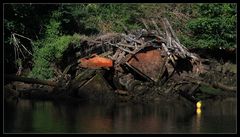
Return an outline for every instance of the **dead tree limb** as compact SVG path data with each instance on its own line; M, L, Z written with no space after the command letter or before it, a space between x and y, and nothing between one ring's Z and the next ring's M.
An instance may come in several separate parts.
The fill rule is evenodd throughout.
M155 21L152 19L152 22L159 35L165 36L163 34L163 33L157 25Z
M22 77L13 75L6 75L4 76L6 80L14 81L18 81L32 84L38 84L51 86L55 86L58 84L56 83L51 81L43 80L42 80L31 78Z
M215 82L215 83L212 84L213 87L222 89L223 90L227 91L236 92L237 90L237 88L236 87L232 87L225 85L224 84Z
M221 89L225 91L236 92L237 90L237 88L235 87L228 86L221 83L217 82L208 83L201 80L198 80L194 78L189 78L191 79L188 78L184 78L187 80L189 80L194 83L196 83L202 85L209 86L210 87L217 88Z
M167 19L168 18L164 18L165 24L166 22L167 28L168 26L173 37L173 39L174 37L179 44L180 42L172 28L172 27Z

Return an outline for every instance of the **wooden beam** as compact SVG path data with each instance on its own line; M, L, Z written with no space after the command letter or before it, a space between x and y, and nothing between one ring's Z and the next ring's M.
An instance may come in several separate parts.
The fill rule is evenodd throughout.
M22 77L13 75L6 75L3 77L7 80L13 81L17 81L33 84L38 84L51 86L55 86L58 84L55 82L46 80L42 80L31 78Z

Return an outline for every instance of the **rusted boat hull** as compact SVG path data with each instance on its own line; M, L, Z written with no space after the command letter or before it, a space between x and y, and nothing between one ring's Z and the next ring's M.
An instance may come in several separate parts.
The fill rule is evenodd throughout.
M131 57L127 63L133 68L137 70L135 71L138 73L142 73L139 75L144 75L148 77L150 79L155 82L157 82L159 78L161 68L164 62L163 58L159 49L147 49L149 50L144 50Z

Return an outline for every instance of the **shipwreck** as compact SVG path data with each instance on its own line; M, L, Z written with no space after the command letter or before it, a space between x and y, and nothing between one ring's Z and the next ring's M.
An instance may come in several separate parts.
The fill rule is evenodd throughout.
M30 84L31 88L18 87L5 86L5 90L8 92L7 96L12 93L18 98L40 98L49 99L70 97L82 100L96 100L107 101L114 100L136 102L144 102L164 100L173 100L181 98L194 104L202 99L196 95L205 91L201 87L202 85L224 90L234 95L236 90L235 86L231 86L214 81L209 82L201 75L207 73L211 70L203 63L208 62L196 54L191 52L181 43L167 19L163 17L159 27L155 21L150 20L155 29L150 29L148 25L144 22L146 28L132 32L120 33L109 33L98 36L94 39L86 39L81 41L81 46L69 45L68 49L64 52L63 58L60 62L56 63L56 72L60 76L52 80L40 80L12 75L6 75L5 80L25 82ZM35 84L45 85L46 86L34 87Z

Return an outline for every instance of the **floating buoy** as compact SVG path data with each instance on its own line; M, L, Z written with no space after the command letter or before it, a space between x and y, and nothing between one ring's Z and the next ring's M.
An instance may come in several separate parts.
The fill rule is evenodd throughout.
M202 105L202 102L200 101L199 100L196 104L197 109L200 109Z
M202 102L200 101L199 100L196 104L196 114L199 115L200 115L202 111L201 112Z

